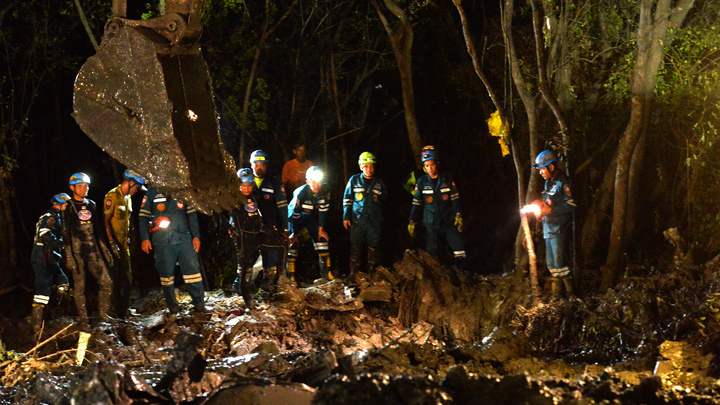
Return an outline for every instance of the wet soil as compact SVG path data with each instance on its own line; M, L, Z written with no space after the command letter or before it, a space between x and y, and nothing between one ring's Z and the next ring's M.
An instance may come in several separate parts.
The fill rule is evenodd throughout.
M194 404L269 403L305 404L450 403L537 404L566 403L647 403L668 404L720 402L716 353L720 328L720 299L716 261L700 266L639 269L627 276L613 291L576 298L549 300L545 292L540 302L534 302L527 277L521 275L473 276L442 266L424 253L409 252L391 269L384 268L350 282L320 280L300 288L284 279L276 293L258 292L256 308L247 310L242 299L229 291L207 291L207 313L192 313L186 293L177 293L185 308L179 315L166 312L160 291L150 291L133 301L137 313L128 319L78 325L68 316L47 321L40 339L35 341L25 320L0 319L3 346L0 351L0 400L4 403ZM83 363L79 363L76 352L80 331L91 334Z

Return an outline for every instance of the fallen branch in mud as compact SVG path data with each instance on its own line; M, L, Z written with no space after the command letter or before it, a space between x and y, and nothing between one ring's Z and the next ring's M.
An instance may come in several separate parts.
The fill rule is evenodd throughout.
M73 323L68 325L64 328L56 333L52 336L44 341L38 344L29 351L22 355L18 358L14 360L8 360L1 364L0 363L0 368L2 368L13 362L18 362L24 358L27 357L33 353L46 344L61 336L60 335L75 324Z

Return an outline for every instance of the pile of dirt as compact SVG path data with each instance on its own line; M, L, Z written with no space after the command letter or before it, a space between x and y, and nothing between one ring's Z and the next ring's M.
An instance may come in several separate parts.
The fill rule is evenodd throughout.
M207 292L206 313L192 313L187 294L179 292L179 302L188 309L172 315L163 308L160 290L151 292L133 302L138 314L126 320L92 323L83 330L68 317L47 322L41 339L33 341L26 323L0 322L3 342L26 342L0 351L3 360L0 364L0 400L17 403L91 403L114 404L185 403L303 403L541 403L618 401L624 403L711 403L720 397L720 387L716 386L716 360L712 354L719 329L717 277L710 266L626 279L617 288L599 296L534 304L528 280L519 276L475 277L441 265L427 254L410 252L392 269L381 268L372 275L359 275L352 283L319 281L301 288L284 282L276 294L258 293L256 309L247 310L241 297L221 291ZM80 332L90 333L84 363L76 358Z

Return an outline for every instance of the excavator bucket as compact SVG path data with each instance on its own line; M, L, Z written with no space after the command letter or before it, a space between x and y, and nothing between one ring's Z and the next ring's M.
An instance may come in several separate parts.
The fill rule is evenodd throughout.
M159 24L114 18L108 22L103 40L97 54L89 58L79 72L75 84L73 116L85 133L100 147L123 164L146 176L150 184L165 193L196 207L202 212L229 210L238 205L239 190L233 161L220 140L210 77L199 46L191 43L180 46L183 37L170 37L157 27L169 29L184 24L185 20L176 15L165 18Z

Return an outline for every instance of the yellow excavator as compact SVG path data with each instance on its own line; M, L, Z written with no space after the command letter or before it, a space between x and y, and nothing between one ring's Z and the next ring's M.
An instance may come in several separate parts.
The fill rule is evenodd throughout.
M233 160L223 146L220 138L210 76L198 42L202 31L201 20L207 0L166 0L165 14L161 17L144 20L127 19L127 0L113 0L113 16L107 21L103 38L98 51L84 63L75 81L73 116L83 131L106 152L126 166L146 176L150 185L165 193L194 206L204 213L235 208L239 192Z

